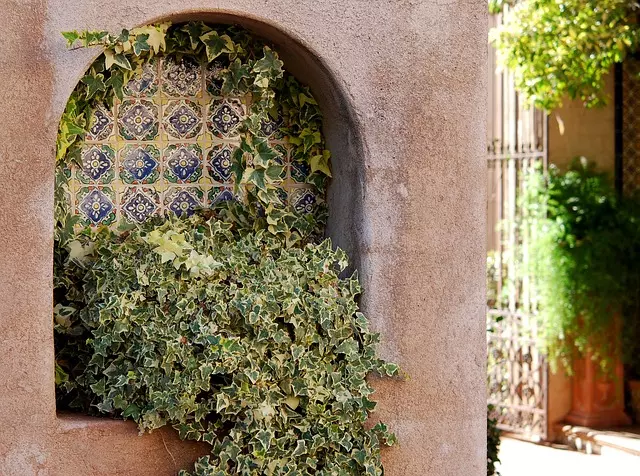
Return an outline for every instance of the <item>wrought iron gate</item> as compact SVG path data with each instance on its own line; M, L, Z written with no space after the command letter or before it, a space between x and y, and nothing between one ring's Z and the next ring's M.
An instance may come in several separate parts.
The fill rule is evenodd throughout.
M547 362L537 343L536 307L531 278L523 272L527 264L529 238L534 231L515 226L521 213L519 199L524 189L524 177L539 164L546 168L547 160L547 117L543 112L524 107L515 88L512 74L508 71L496 71L495 51L490 45L489 50L488 154L487 170L488 188L487 240L488 260L487 336L488 358L488 402L494 405L499 428L545 440L547 432ZM502 20L498 14L490 19L492 27Z

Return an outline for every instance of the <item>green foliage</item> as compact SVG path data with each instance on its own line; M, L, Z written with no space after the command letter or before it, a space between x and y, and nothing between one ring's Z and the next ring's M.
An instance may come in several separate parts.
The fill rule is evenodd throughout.
M515 2L500 0L491 0L489 4L492 12L504 11L504 24L494 29L490 37L498 51L500 63L514 72L517 89L532 103L539 108L549 110L560 106L565 95L573 99L580 98L588 107L604 104L606 97L602 91L605 79L614 64L622 61L628 52L634 52L638 46L640 30L635 21L638 3L625 0L523 0Z
M265 231L246 230L218 215L208 218L194 216L186 220L173 219L159 225L153 223L117 237L105 228L94 235L84 234L68 245L64 273L83 286L81 292L71 290L63 312L57 312L58 331L87 339L74 367L64 371L72 377L65 383L66 398L84 396L89 388L92 394L90 402L99 412L136 419L142 430L152 430L171 423L184 439L202 440L212 445L212 455L197 462L196 474L381 474L379 447L394 440L383 424L368 430L362 425L376 405L370 398L373 390L365 380L369 372L396 376L398 367L377 359L374 348L380 338L368 330L366 317L359 313L355 298L361 290L356 277L339 278L348 261L342 250L332 251L331 243L283 245L282 240Z
M606 371L617 351L616 342L615 318L623 319L628 306L637 295L640 249L640 230L633 200L620 198L606 175L597 171L583 159L575 161L567 172L563 173L551 166L546 180L539 174L533 174L527 183L526 208L528 225L538 230L532 245L532 264L531 275L535 277L540 307L540 318L547 348L552 364L561 363L571 371L572 360L579 354L590 352ZM636 318L628 316L629 323Z
M117 36L102 32L66 32L68 45L101 46L106 50L88 71L70 98L59 128L55 197L54 306L57 406L137 421L142 432L172 424L182 438L210 443L212 453L196 462L194 475L381 475L380 446L394 444L395 437L382 422L369 429L364 424L375 406L367 376L374 373L391 377L399 373L398 367L375 356L379 336L369 331L367 319L359 312L356 299L361 290L356 276L343 277L348 257L322 238L325 211L304 215L282 205L277 193L282 169L277 154L261 132L262 122L284 118L286 139L295 146L294 160L308 163L313 171L308 180L322 193L330 173L329 158L321 132L322 118L310 91L285 72L276 52L235 27L213 28L200 22L181 25L164 24L123 31ZM68 209L70 166L77 161L92 109L121 95L124 84L154 55L192 55L204 62L215 59L223 65L223 92L239 96L251 96L251 110L241 129L241 145L231 160L237 183L247 187L244 203L227 202L184 219L173 217L119 230L82 228Z
M489 405L487 409L487 476L499 476L499 474L495 468L496 463L499 463L500 430L497 427L497 420L492 414L494 411L494 406Z

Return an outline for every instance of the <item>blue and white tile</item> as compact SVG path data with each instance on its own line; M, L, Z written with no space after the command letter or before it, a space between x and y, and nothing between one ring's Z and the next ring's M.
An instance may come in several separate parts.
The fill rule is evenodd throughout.
M180 59L172 57L165 57L162 62L162 88L165 93L172 96L195 96L202 91L202 78L201 67L193 57L189 56L185 56Z
M149 187L127 187L124 191L120 200L120 204L121 216L130 223L141 224L145 222L151 218L159 215L161 210L161 204L160 195L156 189Z
M198 182L202 174L203 169L202 150L200 146L196 144L183 143L185 144L173 144L168 146L163 153L163 163L164 177L168 182L173 183L181 184Z
M155 145L147 144L126 145L120 152L119 177L126 184L149 184L154 183L158 180L160 168L160 152Z
M163 124L164 129L171 139L190 139L196 137L200 132L202 128L202 115L201 106L196 102L189 100L172 100L164 107Z
M115 175L114 158L115 154L113 149L109 145L91 144L85 144L81 151L81 159L82 167L77 169L76 173L76 177L79 182L83 184L106 184L113 181Z

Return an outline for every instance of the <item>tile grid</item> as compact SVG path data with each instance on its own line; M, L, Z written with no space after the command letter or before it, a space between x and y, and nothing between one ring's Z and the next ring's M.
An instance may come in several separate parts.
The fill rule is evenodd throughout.
M97 110L82 151L83 167L73 170L70 183L72 207L88 225L115 224L123 220L140 223L153 216L170 211L177 213L191 213L197 205L208 207L218 200L241 199L233 194L234 183L229 170L229 157L241 140L236 131L250 105L250 98L229 98L219 95L219 82L215 77L216 66L206 68L188 57L179 62L165 58L146 65L144 70L126 86L124 100L115 100L113 110ZM283 177L282 191L298 211L311 212L317 199L304 181L309 171L307 166L290 162L290 149L286 140L277 138L277 124L263 124L264 131L273 132L269 143L282 154L286 173Z

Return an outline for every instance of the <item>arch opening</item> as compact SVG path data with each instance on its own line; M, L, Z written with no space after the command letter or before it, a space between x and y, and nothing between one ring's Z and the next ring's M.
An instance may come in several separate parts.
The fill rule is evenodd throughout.
M332 238L335 244L346 250L354 261L352 265L358 265L358 219L362 194L361 165L363 158L363 147L353 110L338 80L315 54L282 31L261 21L230 15L189 14L172 18L173 23L180 23L194 19L216 24L235 24L247 29L254 35L271 43L285 63L285 69L303 83L309 85L323 113L323 131L328 148L332 153L332 178L329 183L326 196L329 213L326 234ZM137 172L124 168L124 174L138 186L152 185L150 177L156 172L163 177L165 170L155 170L143 155L138 154L137 158L143 162L137 168ZM93 151L96 161L94 172L96 180L104 177L103 165L99 154L103 145L100 141L100 130L96 129L95 144L99 146ZM121 149L123 154L134 146L133 142L145 142L146 137L124 127L123 131L132 134L130 138L124 137ZM181 133L180 124L175 123L173 133L182 135L182 142L187 142L191 139L186 128ZM126 213L130 218L135 216L138 204L142 213L145 204L138 200ZM170 102L181 98L166 98L167 111L188 105L181 102L173 107ZM114 111L114 129L120 134L118 119L125 116ZM125 156L120 161L120 152L114 151L114 161L123 166ZM139 102L147 100L143 96L134 94L133 100ZM156 69L155 74L159 76L163 74L163 69ZM85 177L90 183L94 177L85 173ZM174 179L181 180L182 175L174 173ZM150 161L160 158L149 153ZM82 202L76 202L76 209L81 210ZM123 175L122 167L113 174ZM145 120L144 114L136 116ZM163 155L159 149L156 154Z

